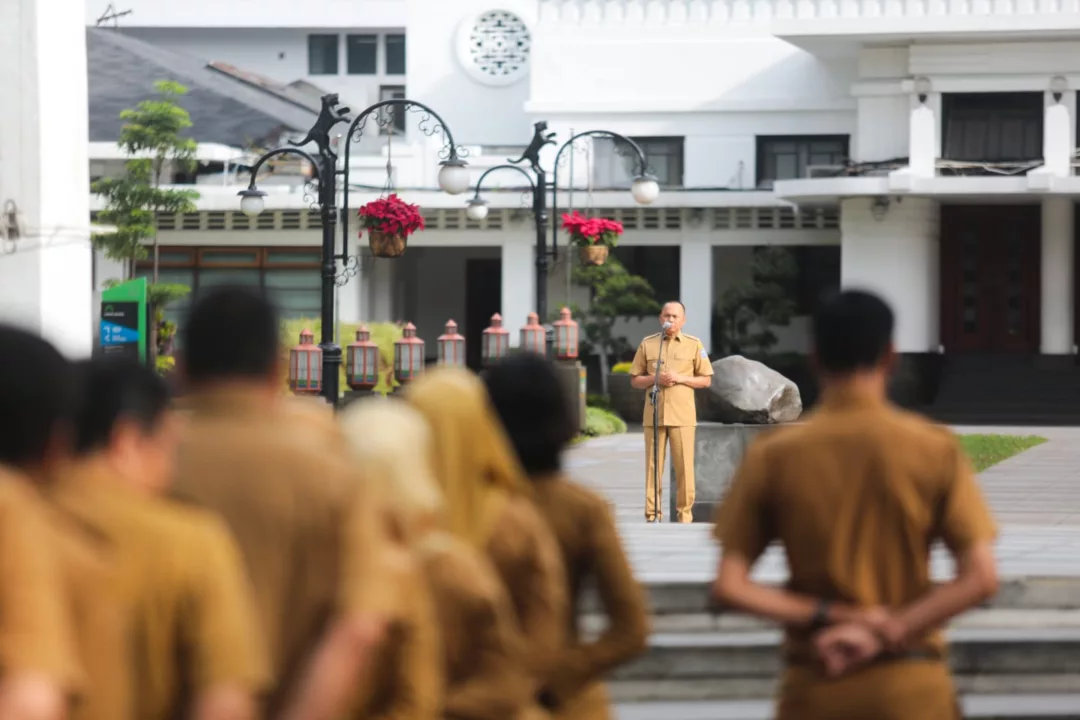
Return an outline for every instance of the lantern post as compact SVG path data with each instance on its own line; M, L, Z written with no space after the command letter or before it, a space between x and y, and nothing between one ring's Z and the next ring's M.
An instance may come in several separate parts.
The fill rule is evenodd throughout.
M346 381L350 389L344 393L343 401L346 405L357 399L372 395L378 383L379 373L379 350L377 344L371 340L370 330L363 324L356 332L355 341L346 348Z
M445 324L445 333L437 338L437 363L441 366L450 366L465 367L465 338L458 333L458 324L452 319Z
M530 312L527 317L527 324L520 329L520 347L522 351L531 352L538 354L542 356L546 356L547 333L545 327L540 324L538 315L534 312Z
M289 374L289 384L292 391L298 395L318 395L323 389L322 375L323 371L322 360L322 349L314 343L314 336L311 330L305 328L301 332L299 338L299 344L290 349Z
M491 317L491 325L483 330L481 353L483 367L487 367L499 361L508 354L510 345L509 338L509 331L503 325L503 318L498 312Z
M416 326L409 322L403 330L403 337L394 342L394 375L399 385L394 391L395 393L403 389L405 385L414 380L423 372L425 363L425 342L416 336Z

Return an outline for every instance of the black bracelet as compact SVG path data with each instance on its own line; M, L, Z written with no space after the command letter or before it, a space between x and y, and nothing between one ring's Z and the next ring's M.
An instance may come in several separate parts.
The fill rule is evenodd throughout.
M811 620L811 629L815 630L821 630L831 625L829 615L832 605L832 601L825 599L819 601Z

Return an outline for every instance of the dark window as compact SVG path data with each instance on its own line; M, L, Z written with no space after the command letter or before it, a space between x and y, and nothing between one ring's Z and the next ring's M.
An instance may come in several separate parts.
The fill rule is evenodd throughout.
M380 109L380 134L384 135L390 133L386 123L390 122L396 134L403 134L406 127L405 123L407 110L403 105L390 105ZM381 86L379 98L380 102L389 100L405 98L405 88L401 86Z
M793 290L796 306L796 315L812 315L825 297L839 290L841 282L841 248L835 244L821 246L798 246L790 248L794 256L798 272Z
M614 256L631 273L642 277L648 281L654 290L656 298L661 302L679 297L680 254L678 246L629 246L623 245L613 249Z
M309 75L336 75L339 71L339 37L335 34L314 34L308 36Z
M385 72L389 75L406 75L406 46L405 35L399 34L392 35L387 35L385 39L386 67Z
M347 72L351 75L377 75L378 36L371 34L366 35L348 35L346 39L347 63Z
M812 167L843 165L848 158L849 146L849 137L845 135L823 136L757 136L757 188L771 189L776 180L799 179L808 177Z
M165 313L166 319L180 324L190 304L190 299L209 288L224 284L242 284L264 288L278 305L284 319L318 318L320 311L321 287L320 250L309 248L163 248L159 250L159 282L183 284L191 288L191 293L183 300L170 304ZM148 260L138 262L136 276L152 277L152 263Z
M1044 95L1040 92L1024 93L995 93L945 94L942 101L943 119L943 159L973 162L1018 162L1038 160L1043 156Z
M624 142L608 138L596 138L594 142L594 185L600 188L627 188L639 172L639 163L636 153ZM683 186L684 158L684 139L680 137L654 137L650 138L631 138L641 149L645 157L648 171L657 177L661 187L678 188ZM587 157L575 158L575 162L588 162Z

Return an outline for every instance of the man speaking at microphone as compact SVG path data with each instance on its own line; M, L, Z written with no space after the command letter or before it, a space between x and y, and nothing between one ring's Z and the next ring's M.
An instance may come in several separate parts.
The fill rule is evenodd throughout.
M666 446L670 443L677 490L677 513L679 522L691 523L695 493L694 460L694 439L697 421L694 389L709 387L713 371L707 352L698 338L681 332L686 320L684 304L672 300L663 306L660 316L662 332L644 338L637 350L630 369L632 387L649 391L658 384L655 424L651 393L647 391L644 413L646 460L646 489L645 516L648 523L662 520L663 513L659 505Z

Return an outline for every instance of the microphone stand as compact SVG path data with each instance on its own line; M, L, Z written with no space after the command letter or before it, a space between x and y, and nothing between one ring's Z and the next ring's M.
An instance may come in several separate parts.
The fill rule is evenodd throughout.
M654 488L653 492L655 517L662 518L660 483L659 479L661 471L660 465L659 436L659 419L658 402L660 390L660 375L663 362L663 351L667 330L663 328L660 337L660 345L653 386L650 393L653 410L653 432Z

